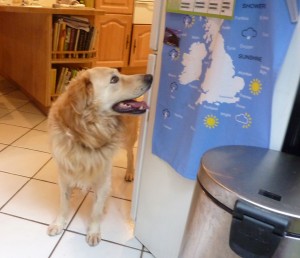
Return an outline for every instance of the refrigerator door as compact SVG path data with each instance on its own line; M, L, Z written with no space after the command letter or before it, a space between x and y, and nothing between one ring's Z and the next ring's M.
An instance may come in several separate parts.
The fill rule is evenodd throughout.
M131 216L134 220L136 219L137 207L138 199L140 192L140 183L142 164L142 159L144 154L146 138L147 130L148 127L149 113L146 113L142 118L141 120L139 136L136 163L135 165L136 169L135 176L133 193L132 200L131 212ZM157 58L157 54L149 54L148 58L147 73L147 74L151 74L154 75ZM150 102L151 100L151 90L144 95L144 97L145 101L151 106Z
M161 28L162 17L164 14L164 7L165 1L156 0L154 3L154 7L153 14L151 30L150 44L150 48L156 51L158 50L159 40L159 36Z
M157 81L159 77L156 73L151 96L151 107L149 117L148 127L145 131L145 141L140 164L139 191L137 198L137 210L135 224L135 235L140 242L157 258L178 257L192 197L195 182L185 179L174 172L172 168L166 163L152 154L152 138L155 114L155 104L157 96Z
M152 140L153 130L156 108L156 104L160 74L161 61L162 39L158 46L158 54L156 60L153 85L152 86L149 116L149 120L143 124L140 137L139 148L140 156L137 164L133 203L135 207L131 210L134 216L136 213L135 224L135 235L147 248L156 258L178 257L192 197L195 182L190 180L185 179L174 172L172 168L166 163L152 154ZM159 30L160 38L164 34L164 17L163 15L161 26Z

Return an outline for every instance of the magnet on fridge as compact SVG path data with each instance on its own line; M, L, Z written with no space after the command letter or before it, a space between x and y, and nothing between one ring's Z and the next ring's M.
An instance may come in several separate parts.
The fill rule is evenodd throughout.
M180 38L179 37L180 31L168 28L165 29L164 39L164 43L171 46L175 47L179 47Z

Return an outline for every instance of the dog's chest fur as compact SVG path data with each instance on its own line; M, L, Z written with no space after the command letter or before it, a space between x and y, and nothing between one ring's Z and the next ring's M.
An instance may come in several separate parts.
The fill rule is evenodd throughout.
M94 185L108 176L110 176L112 159L122 140L123 134L123 126L119 116L98 117L94 114L75 114L66 112L66 109L59 109L54 106L49 115L50 138L51 142L53 156L58 164L59 170L60 180L65 180L73 187L88 189L94 186Z

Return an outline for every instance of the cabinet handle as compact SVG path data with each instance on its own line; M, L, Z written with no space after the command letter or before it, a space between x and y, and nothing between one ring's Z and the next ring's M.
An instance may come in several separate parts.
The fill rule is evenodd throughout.
M135 53L136 47L136 40L134 40L133 51L133 55Z
M126 49L128 49L129 45L130 41L129 43L129 35L127 35L126 44Z

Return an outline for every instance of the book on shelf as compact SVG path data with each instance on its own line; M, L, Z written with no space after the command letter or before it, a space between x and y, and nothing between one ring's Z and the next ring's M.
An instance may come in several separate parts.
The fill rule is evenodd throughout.
M58 51L64 51L64 48L66 36L66 23L62 21L59 24L59 32L58 47ZM63 53L62 56L60 53L59 57L61 58L65 58L64 57Z
M51 95L54 95L56 90L56 85L57 69L55 68L51 68L50 77L50 83Z
M54 85L51 88L51 95L58 95L64 92L65 90L68 86L70 81L77 76L77 73L82 70L83 70L87 69L83 67L78 68L62 66L59 66L59 67L51 69L51 82L54 81ZM55 77L52 81L52 70L53 72L53 76L55 76ZM54 71L55 69L55 73L54 75ZM56 85L55 83L56 81Z
M68 51L69 49L70 44L71 32L71 26L70 28L67 24L66 29L66 33L64 43L64 51Z
M59 24L57 21L55 24L54 22L53 31L53 35L52 40L53 38L52 47L53 51L57 51L58 49L58 39L59 35L58 37L59 33Z
M61 93L62 87L63 78L65 73L66 67L60 67L59 70L59 74L57 80L56 88L55 90L55 94L57 94Z
M90 23L88 19L84 17L72 16L56 15L53 26L53 37L52 50L60 52L61 51L89 51L93 50L95 42L95 38L96 30ZM92 57L91 55L81 54L66 54L68 55L60 54L56 54L53 58L69 58L67 57L79 58Z

